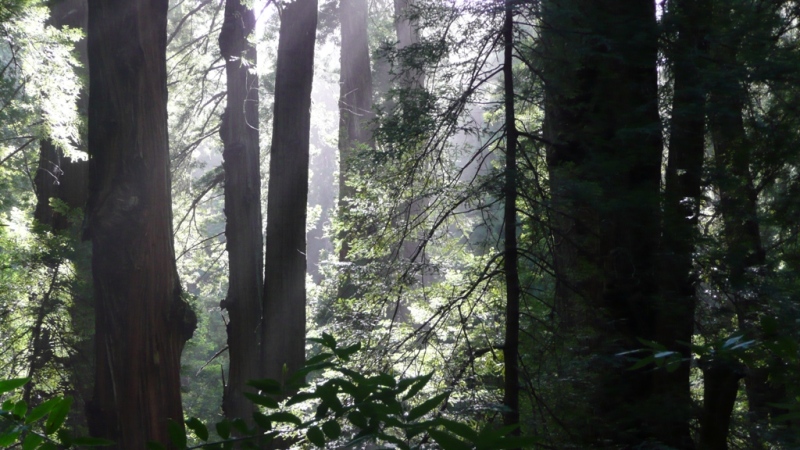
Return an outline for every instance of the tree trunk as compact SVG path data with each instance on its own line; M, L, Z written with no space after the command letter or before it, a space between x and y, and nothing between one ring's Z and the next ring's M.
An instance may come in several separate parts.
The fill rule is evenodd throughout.
M703 367L703 393L704 401L703 408L700 418L700 430L698 448L702 450L728 450L728 439L731 416L739 387L739 381L744 375L739 363L727 360L713 360L706 363L707 367Z
M504 405L507 409L503 416L505 426L519 425L520 415L519 406L519 335L520 289L517 244L517 218L516 214L517 186L517 158L518 136L515 119L513 68L514 33L513 24L514 13L511 0L506 0L503 32L504 46L503 72L504 76L504 96L506 147L505 182L504 191L504 224L505 228L504 245L504 268L506 279L506 309L504 355ZM517 428L512 432L518 436L521 430Z
M545 28L543 32L546 132L554 222L553 238L563 247L555 249L556 275L562 285L556 292L562 309L582 318L589 332L587 342L592 385L584 396L591 418L576 431L583 445L632 446L648 442L659 435L665 420L653 407L653 377L651 369L632 371L619 353L642 348L638 338L653 339L655 320L654 302L657 296L656 253L660 232L659 203L661 151L662 147L658 109L656 58L658 37L654 3L649 0L551 0L543 3Z
M698 222L701 197L701 183L705 145L705 85L701 69L707 57L706 39L709 27L711 6L709 1L673 0L669 5L669 19L675 26L677 37L670 55L674 84L670 130L669 153L665 180L663 229L661 248L661 296L658 305L655 341L679 355L680 363L671 371L659 370L655 376L658 409L667 420L659 429L658 440L674 448L685 449L695 448L690 431L690 423L693 417L690 390L690 369L692 336L696 303L696 271L693 260L698 236Z
M264 287L262 357L266 377L281 380L303 366L305 356L306 258L305 232L308 185L309 144L311 95L317 16L317 0L296 0L284 6L280 28L276 75L273 132L271 151L266 236L265 285Z
M74 283L70 292L72 302L68 308L71 328L75 331L72 345L75 351L70 354L68 364L74 402L69 421L74 429L87 429L86 404L91 397L94 383L94 331L92 327L94 311L94 304L90 293L92 276L88 260L88 245L75 245L76 257L72 258L75 274L72 278ZM36 221L56 233L66 232L75 224L70 224L68 217L54 211L50 203L51 199L58 199L71 209L85 208L88 197L89 161L67 157L61 149L56 147L50 139L40 141L40 154L38 168L34 180L36 187L37 201L34 217ZM50 24L59 29L66 27L86 31L88 17L87 0L61 0L50 3ZM75 43L78 60L84 67L75 69L83 75L88 75L87 43L85 38ZM88 105L88 92L83 88L77 100L77 108L80 115L86 118ZM86 137L82 133L78 148L85 151Z
M340 114L339 137L339 194L338 205L340 217L346 218L350 209L350 203L357 192L349 183L349 177L353 170L351 164L358 151L365 148L374 149L375 143L371 127L374 116L372 108L372 97L373 93L367 30L367 18L368 6L366 0L342 0L339 9L341 28L341 68L339 110ZM345 230L339 237L339 261L344 262L349 261L350 237ZM340 283L339 298L349 298L355 295L356 288L347 275Z
M255 17L252 9L243 6L239 0L225 0L225 17L219 39L221 54L226 62L227 86L227 105L221 124L220 135L224 145L226 244L229 262L229 285L227 297L221 305L228 310L230 319L227 328L230 365L227 385L224 392L223 409L226 417L250 420L254 409L253 403L243 396L244 391L256 392L245 383L260 376L259 368L263 287L263 251L261 205L260 157L258 129L258 86L256 69L256 49L248 42L255 25Z
M743 116L748 95L744 86L745 69L737 61L737 50L740 43L733 25L729 8L719 7L714 9L715 43L710 49L716 77L710 87L709 104L709 126L713 142L715 166L715 181L719 194L719 210L722 215L726 251L724 261L728 273L729 297L735 309L740 330L750 339L758 339L760 335L759 315L769 312L766 301L761 294L759 285L765 274L766 253L763 247L757 209L757 194L750 169L751 147L744 125ZM769 384L767 369L747 368L745 380L752 431L750 445L754 448L764 448L766 444L764 436L758 431L766 426L771 409L769 403L781 402L783 387Z
M142 450L150 440L169 446L167 427L169 418L183 428L179 373L181 350L197 324L195 315L182 298L175 262L173 243L167 122L166 51L166 27L168 2L164 0L129 0L125 1L93 0L89 6L88 35L90 83L88 147L90 155L90 170L87 238L91 239L93 247L92 265L96 308L96 385L89 416L91 434L116 441L115 448Z

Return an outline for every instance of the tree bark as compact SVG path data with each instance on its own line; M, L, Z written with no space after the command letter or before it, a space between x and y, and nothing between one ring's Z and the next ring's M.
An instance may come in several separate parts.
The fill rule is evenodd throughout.
M519 339L520 287L517 245L517 218L516 214L517 188L517 158L518 136L515 119L513 65L514 43L513 39L514 33L513 22L514 14L512 1L506 0L505 5L503 32L504 50L503 72L504 76L504 107L505 117L506 151L504 198L504 268L506 279L506 309L504 355L504 405L507 409L503 416L505 426L519 425L520 418L519 403ZM520 435L519 427L512 432L516 435Z
M727 450L730 422L732 413L739 387L739 381L744 375L739 363L728 360L713 360L706 363L703 369L703 395L704 399L703 408L700 418L700 428L698 448L704 450Z
M709 1L674 0L669 4L668 19L673 24L677 36L670 53L674 86L670 127L669 153L665 178L663 227L661 247L661 294L658 305L655 341L679 355L680 363L671 371L660 370L655 375L658 408L667 420L659 430L658 440L674 448L685 449L695 448L690 429L693 407L690 391L690 362L695 308L697 303L696 290L696 271L693 258L696 248L701 197L701 184L705 145L705 109L706 87L703 77L702 67L708 57L706 38L709 30L711 5Z
M317 20L317 0L295 0L284 7L280 26L276 75L273 132L271 151L266 236L266 253L263 316L262 360L266 377L281 380L303 366L305 354L306 260L306 245L305 236L308 182L310 114L314 51Z
M230 367L223 400L223 410L227 418L241 418L249 422L255 409L252 402L243 396L244 391L256 392L245 383L260 376L259 368L263 287L263 251L261 205L260 155L258 129L258 83L256 69L256 50L248 41L255 27L255 13L237 0L226 0L224 21L219 39L221 54L225 60L227 80L227 104L221 123L220 134L224 147L226 242L229 264L229 283L228 294L221 306L228 310L229 320L227 327Z
M375 116L372 109L373 92L367 29L367 18L368 6L366 0L342 0L339 9L341 28L341 69L339 107L340 118L339 133L339 194L338 205L340 217L346 218L350 210L350 204L356 193L355 189L350 185L349 179L353 169L352 162L358 151L366 148L374 149L375 145L371 122ZM339 262L349 262L350 238L348 231L343 231L339 237ZM340 282L339 298L349 298L355 295L356 287L346 274Z
M747 99L745 84L745 68L736 60L742 32L735 29L729 8L718 6L714 10L715 43L710 50L716 76L710 86L709 101L709 123L714 149L715 183L719 193L719 210L722 214L725 252L724 262L727 270L729 297L736 311L739 328L749 339L758 339L761 335L759 316L770 310L760 291L761 280L766 276L766 253L762 244L758 210L758 197L750 167L752 146L746 132L743 116ZM768 403L779 403L783 398L783 387L769 384L767 368L752 368L746 370L745 382L751 425L750 445L754 448L766 448L766 438L759 430L766 426L772 409Z
M88 145L90 156L90 170L87 237L93 244L92 266L96 307L96 384L89 416L91 434L117 441L114 448L142 450L148 441L155 441L170 447L167 426L170 419L183 427L179 372L181 351L194 330L197 318L181 296L173 248L167 117L166 29L168 2L164 0L131 0L125 1L93 0L89 6L88 33L90 84Z
M654 2L647 0L550 0L542 3L546 134L554 223L556 277L562 285L556 289L557 301L565 316L581 317L571 325L587 327L589 349L592 385L583 396L591 418L575 432L584 446L633 446L652 441L666 421L653 407L653 370L627 371L630 364L617 354L641 348L638 338L654 339L655 303L657 294L656 255L660 231L660 168L662 147L658 109L656 58L658 37Z

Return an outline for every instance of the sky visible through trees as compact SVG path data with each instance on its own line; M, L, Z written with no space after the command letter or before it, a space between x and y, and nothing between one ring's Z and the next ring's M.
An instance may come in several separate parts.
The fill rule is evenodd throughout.
M216 0L0 0L0 448L40 449L105 445L115 448L680 449L800 449L800 110L800 2L792 0Z

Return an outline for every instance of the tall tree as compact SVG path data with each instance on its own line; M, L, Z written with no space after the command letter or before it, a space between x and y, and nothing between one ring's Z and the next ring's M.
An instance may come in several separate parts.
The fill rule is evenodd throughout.
M724 4L715 4L713 11L714 35L710 52L714 71L709 91L709 127L714 149L715 182L719 195L718 211L722 214L723 227L724 265L727 276L725 289L736 313L739 330L751 339L762 339L760 317L770 312L770 306L762 291L763 278L767 275L766 257L758 211L758 191L751 165L756 157L754 153L755 146L748 135L744 118L749 100L748 85L748 69L743 61L754 56L739 54L744 49L761 53L749 62L757 66L764 66L773 43L771 26L780 13L781 1L760 7L743 4L733 9ZM771 404L782 403L784 387L770 382L769 365L758 367L751 365L746 370L745 382L751 425L750 447L755 448L766 448L766 437L763 431L767 425L769 414L775 411ZM730 378L736 378L738 367L730 365L717 369ZM727 397L731 396L737 384L729 383Z
M183 425L179 376L181 351L194 330L196 318L188 304L183 300L177 274L173 245L167 119L166 27L168 4L167 0L134 0L123 2L100 0L89 3L88 40L90 84L88 146L90 155L90 170L87 237L93 244L92 266L96 307L96 380L94 397L89 408L90 429L93 435L113 439L119 449L143 449L149 440L168 445L168 418Z
M262 358L266 377L284 381L286 374L301 368L305 358L305 339L306 299L305 283L306 269L306 220L308 185L310 113L314 52L317 22L317 0L295 0L284 6L281 16L275 85L274 113L268 191L265 274L263 313Z
M513 67L514 55L514 9L511 0L505 0L503 33L504 50L503 71L504 81L504 101L506 145L504 200L504 222L505 226L504 243L504 268L506 279L506 309L504 355L505 374L504 385L504 405L508 410L504 414L504 425L508 426L519 425L520 412L519 407L519 342L520 286L517 241L517 212L516 205L518 193L517 170L518 133L515 118ZM518 427L513 433L520 434Z
M256 50L249 41L255 26L254 11L237 0L226 0L224 21L219 39L221 55L225 59L227 80L227 106L223 114L220 133L224 146L226 241L229 264L229 285L227 297L221 305L228 310L230 320L227 326L230 367L223 403L223 409L227 417L249 420L254 410L253 404L242 395L247 389L246 381L259 378L260 330L263 288L263 253L261 205L260 157L258 129L258 89L256 69Z
M690 393L690 373L691 350L688 343L692 342L695 309L697 301L696 289L697 271L693 260L696 250L702 188L701 182L705 149L705 109L706 85L701 68L707 59L707 35L709 31L711 8L710 1L673 0L669 3L666 20L676 36L667 52L671 62L673 91L669 146L663 201L663 224L660 273L661 289L657 310L656 341L663 343L666 348L679 354L681 362L672 371L659 371L656 375L656 395L660 396L659 407L670 420L660 431L658 440L675 448L693 448L690 426L693 405Z
M660 223L659 212L660 167L662 147L658 109L656 57L658 37L654 3L648 0L622 1L605 0L552 0L543 2L543 72L545 87L545 133L554 219L555 273L562 285L555 302L565 303L559 307L580 318L592 337L591 389L583 396L591 415L603 420L590 419L577 431L582 445L636 446L659 435L666 419L649 405L653 396L652 371L630 371L625 360L614 355L641 347L638 338L652 340L655 321L653 303L657 294L656 257Z
M338 206L340 215L346 216L356 192L349 181L352 169L352 160L360 149L376 147L371 127L374 116L372 108L373 89L367 28L367 18L368 6L366 0L341 0L339 8L339 13L341 28L341 50L339 111L340 115L339 136L339 193ZM339 260L344 263L349 260L350 236L346 231L340 235ZM354 294L355 286L348 280L343 280L340 288L339 297L349 297Z

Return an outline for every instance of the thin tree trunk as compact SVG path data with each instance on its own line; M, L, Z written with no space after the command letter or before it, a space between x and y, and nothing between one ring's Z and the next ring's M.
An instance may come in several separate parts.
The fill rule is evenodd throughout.
M765 275L766 253L762 245L757 208L757 194L750 169L751 147L744 125L743 117L747 95L744 84L744 68L737 63L738 38L731 22L730 11L726 8L721 7L714 10L714 21L717 41L710 51L717 76L711 85L709 99L709 126L712 136L716 169L715 178L719 196L719 209L723 218L724 240L726 249L725 264L728 271L729 297L735 309L740 330L750 339L758 339L760 334L758 313L765 313L768 308L760 291L759 282ZM771 409L769 403L781 402L783 387L770 385L767 370L760 368L747 368L745 383L751 422L751 434L750 445L754 448L765 448L766 439L758 430L766 426Z
M93 247L92 266L96 307L96 350L97 360L95 394L89 409L90 429L93 435L114 440L118 449L142 450L150 440L169 446L167 427L170 418L183 428L179 373L181 351L194 330L197 318L181 296L173 248L167 117L166 27L168 4L167 0L129 0L125 1L93 0L89 5L88 38L90 68L89 135L90 171L87 238L91 239Z
M739 387L739 380L745 375L740 364L727 360L712 360L707 363L707 367L703 367L703 408L700 417L700 428L698 448L702 450L728 450L728 440L731 417Z
M506 278L506 309L504 355L504 404L507 410L504 414L504 426L519 425L520 415L519 406L519 335L520 287L517 246L517 218L516 214L517 186L517 158L518 136L515 119L513 68L513 52L514 48L513 37L513 7L510 0L506 0L503 32L504 46L504 60L503 64L506 149L504 215L505 232L504 247L504 267ZM519 435L521 430L517 427L513 433Z
M677 37L671 54L674 89L670 127L669 154L665 180L663 229L661 248L661 296L657 312L656 341L679 355L680 363L673 371L660 370L655 374L657 405L666 422L657 431L657 440L679 450L695 448L690 431L690 423L693 416L690 389L690 362L696 297L696 271L693 260L698 236L698 222L701 198L701 183L705 145L705 85L701 68L707 57L706 39L710 20L710 1L674 0L669 5L670 20L674 20Z
M221 124L220 135L224 145L226 244L229 262L229 285L227 297L221 305L228 310L230 320L227 327L230 367L223 400L223 409L226 417L250 420L255 409L252 402L242 396L245 391L256 391L245 383L260 376L259 366L263 288L263 251L261 205L260 155L258 129L258 89L256 68L256 50L248 41L255 26L255 17L252 9L243 6L239 0L225 0L225 17L219 39L221 53L226 63L227 87L227 105Z
M284 6L280 29L276 75L273 132L271 151L266 237L266 252L263 315L262 362L268 378L285 380L287 375L302 367L305 355L306 261L305 235L308 181L310 115L314 51L317 20L317 0L297 0Z
M51 300L57 284L60 267L60 263L56 263L53 267L50 267L51 273L48 289L42 296L31 332L31 345L30 360L28 369L27 378L33 379L37 372L46 365L48 361L52 358L52 349L49 336L49 330L44 328L44 323L46 316L52 312L51 309L52 305ZM24 386L23 393L23 399L27 404L31 405L31 396L34 383L28 383ZM29 298L31 303L35 302L36 296L32 293Z

